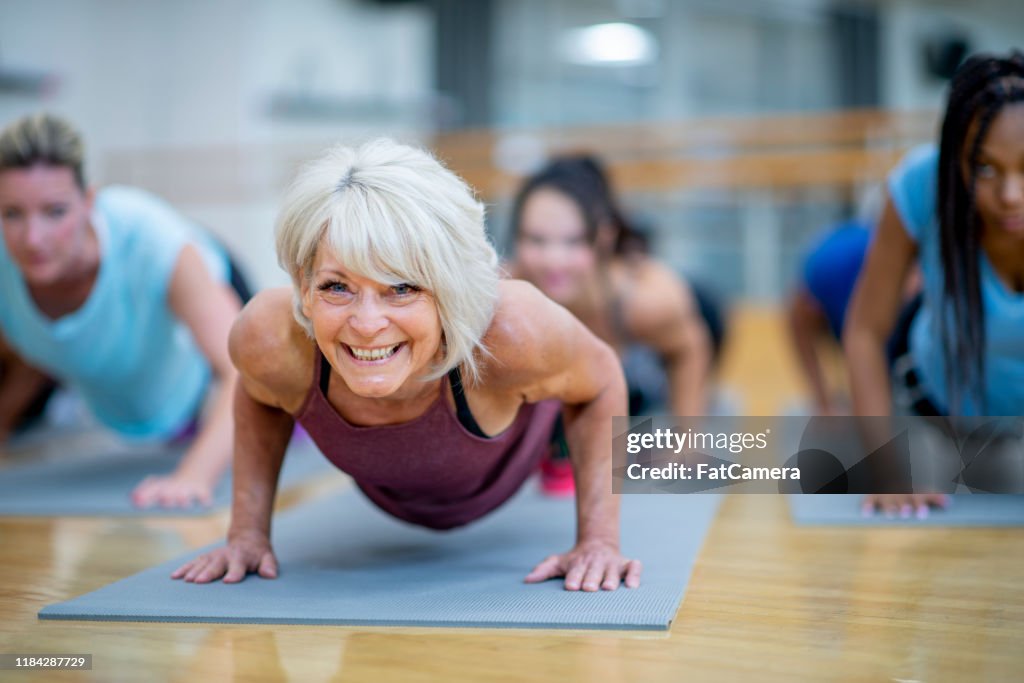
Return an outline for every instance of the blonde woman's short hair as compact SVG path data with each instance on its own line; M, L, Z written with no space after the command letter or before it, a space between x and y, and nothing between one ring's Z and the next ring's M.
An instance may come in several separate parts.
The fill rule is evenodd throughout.
M80 189L85 189L85 178L83 169L84 155L84 146L80 135L70 123L63 119L47 113L38 113L19 118L4 128L0 135L0 170L31 168L37 164L66 167L72 170L76 183Z
M485 233L483 205L475 199L468 185L427 152L383 138L355 147L339 145L302 168L287 193L275 227L277 257L280 265L290 274L293 284L294 317L312 338L312 323L302 311L301 291L311 277L317 248L324 239L348 271L388 285L407 283L430 291L436 302L443 333L443 359L427 379L436 379L460 365L469 381L480 381L479 360L488 353L481 342L494 314L499 277L497 253Z

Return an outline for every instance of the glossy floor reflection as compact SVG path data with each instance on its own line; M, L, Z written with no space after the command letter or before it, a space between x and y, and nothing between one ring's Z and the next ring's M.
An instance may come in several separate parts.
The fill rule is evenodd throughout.
M1023 531L983 529L857 529L799 528L792 526L782 497L749 495L727 498L713 527L672 630L667 634L316 627L226 626L163 624L38 622L35 614L43 605L85 592L220 536L227 520L161 520L157 523L94 520L0 521L4 560L0 568L0 652L92 653L93 672L39 672L37 680L151 680L155 681L512 680L557 680L660 681L692 676L698 680L793 680L799 678L842 680L1014 680L1024 663L1019 645L1024 634Z

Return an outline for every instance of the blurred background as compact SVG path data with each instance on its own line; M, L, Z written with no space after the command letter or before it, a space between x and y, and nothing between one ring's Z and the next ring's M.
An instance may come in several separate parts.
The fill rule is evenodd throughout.
M161 195L225 240L258 287L287 283L273 256L272 228L279 198L297 166L331 142L387 135L429 146L473 185L489 206L489 227L498 245L505 246L510 199L519 180L555 152L586 150L605 158L627 207L648 232L656 254L677 269L710 284L759 325L769 325L794 279L800 254L810 236L834 221L878 210L878 184L904 150L934 138L947 78L964 55L977 50L1004 51L1021 43L1024 3L1013 0L510 0L0 0L0 124L41 108L64 115L83 130L92 182L135 184Z

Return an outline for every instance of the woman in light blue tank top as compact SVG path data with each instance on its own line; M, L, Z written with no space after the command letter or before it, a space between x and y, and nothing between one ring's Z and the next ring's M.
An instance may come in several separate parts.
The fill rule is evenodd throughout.
M909 396L902 407L912 413L939 415L1021 415L1024 411L1024 54L1014 52L1006 58L980 54L967 60L953 77L938 150L927 148L913 151L889 177L889 200L855 294L844 338L856 411L860 415L889 415L895 410L883 347L899 313L901 284L913 260L919 259L924 282L923 302L909 329L909 365L900 370L899 384ZM866 503L894 513L925 515L929 504L945 504L944 496L875 496Z
M213 488L230 462L232 434L231 399L236 374L228 357L227 336L241 303L228 284L232 273L225 253L206 235L157 198L134 188L110 187L97 192L87 186L82 173L82 142L72 127L58 118L43 114L18 119L0 134L0 222L3 234L0 257L0 337L6 350L6 367L0 380L0 440L41 384L45 374L75 390L102 424L127 438L171 440L194 424L215 375L222 387L203 426L173 474L145 479L131 494L137 505L183 506L210 501Z

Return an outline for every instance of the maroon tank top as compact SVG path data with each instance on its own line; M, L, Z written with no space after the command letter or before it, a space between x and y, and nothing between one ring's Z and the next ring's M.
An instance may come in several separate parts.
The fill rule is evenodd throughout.
M295 417L331 463L351 476L359 488L378 507L401 520L435 529L448 529L466 524L482 517L510 498L534 471L549 445L561 404L550 400L521 406L512 424L496 437L475 436L461 423L441 392L451 389L451 380L445 377L437 399L420 416L401 424L363 427L350 424L330 405L319 380L324 359L318 348L310 390Z

